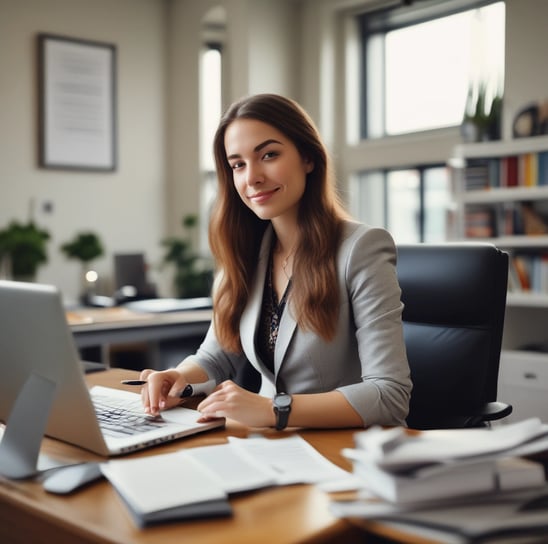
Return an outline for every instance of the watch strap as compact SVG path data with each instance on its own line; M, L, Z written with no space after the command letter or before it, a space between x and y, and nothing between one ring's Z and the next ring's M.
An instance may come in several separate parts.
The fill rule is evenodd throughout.
M274 396L274 405L273 409L276 416L276 424L275 426L276 430L282 430L286 428L288 424L289 415L291 411L292 397L285 393L281 393ZM279 400L283 398L285 402L280 403Z
M278 408L276 407L274 411L276 415L276 430L282 430L287 427L290 410L290 407Z

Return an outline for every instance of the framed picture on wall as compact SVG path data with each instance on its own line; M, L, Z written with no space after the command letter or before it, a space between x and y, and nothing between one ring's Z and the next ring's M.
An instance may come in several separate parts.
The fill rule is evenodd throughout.
M38 35L39 107L39 165L44 168L103 171L115 171L117 161L116 130L116 46L109 44L42 33Z

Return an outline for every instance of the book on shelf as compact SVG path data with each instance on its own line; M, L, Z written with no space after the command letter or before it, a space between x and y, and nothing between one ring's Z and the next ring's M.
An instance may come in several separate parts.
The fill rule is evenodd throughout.
M508 156L500 159L500 177L498 187L515 187L519 185L518 164L518 156Z
M545 216L541 211L536 209L531 203L523 202L520 207L522 218L524 235L538 235L548 233L548 227Z
M519 235L534 236L548 233L548 220L545 209L530 202L512 202L504 201L489 205L478 205L468 206L464 212L464 222L465 236L471 237L521 236Z
M530 187L538 185L538 154L534 153L526 153L518 156L518 185L528 187Z
M464 168L464 189L469 190L475 190L493 188L530 187L548 185L548 150L547 151L523 153L498 157L470 158Z
M494 208L487 206L482 207L474 206L476 207L471 207L465 211L464 227L465 231L465 236L469 238L487 238L495 236L495 219Z
M530 291L531 287L530 274L530 268L531 268L529 256L516 255L511 258L512 277L517 277L516 285L523 291Z
M488 188L490 185L491 174L489 169L490 163L490 159L470 159L467 164L464 171L465 190L475 190Z
M539 253L518 253L510 256L509 265L509 290L516 292L530 292L548 294L548 252L541 252Z
M548 185L548 151L544 151L538 154L537 162L538 180L538 185Z

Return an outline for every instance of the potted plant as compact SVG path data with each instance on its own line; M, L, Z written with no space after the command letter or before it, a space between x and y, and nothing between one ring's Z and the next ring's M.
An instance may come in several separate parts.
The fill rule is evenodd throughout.
M8 275L15 280L32 281L35 279L37 272L39 266L47 262L48 258L46 246L50 237L49 232L38 227L33 221L23 224L13 221L4 229L0 231L0 260L8 260Z
M81 287L82 291L81 296L81 300L83 304L90 304L91 300L95 293L95 288L97 277L96 273L88 270L90 262L104 254L103 246L98 236L92 232L82 232L75 235L73 239L61 245L61 249L67 258L79 260L82 264Z
M501 132L502 98L498 94L493 96L489 103L487 86L481 83L475 91L473 85L469 88L464 116L461 128L461 133L465 142L474 142L500 139Z
M213 275L212 269L207 260L195 252L192 247L192 240L191 236L192 232L198 225L198 216L190 214L182 218L182 226L185 233L185 237L181 238L175 236L166 238L161 242L166 250L164 257L163 262L167 264L171 264L175 267L174 286L178 297L182 298L205 297L210 295Z
M65 254L69 258L80 260L85 265L104 254L104 250L101 242L98 236L92 232L83 232L76 235L72 240L65 243L61 246L61 249Z

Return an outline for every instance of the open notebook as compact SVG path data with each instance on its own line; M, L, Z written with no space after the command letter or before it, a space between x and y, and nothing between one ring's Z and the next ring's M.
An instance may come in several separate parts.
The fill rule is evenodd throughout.
M205 423L197 423L199 412L183 407L164 412L160 421L149 420L140 407L140 396L135 393L100 387L89 390L85 382L81 362L68 325L60 294L54 286L0 280L0 420L6 422L18 394L29 377L34 374L56 383L55 395L46 429L47 435L105 456L119 455L224 425L224 420L216 420ZM138 430L131 430L100 421L94 403L99 401L103 404L117 405L106 410L111 413L119 410L120 403L127 404L134 414Z

